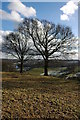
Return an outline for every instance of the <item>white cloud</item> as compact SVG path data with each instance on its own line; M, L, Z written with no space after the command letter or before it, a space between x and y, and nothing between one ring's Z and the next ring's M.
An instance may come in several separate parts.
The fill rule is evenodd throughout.
M68 3L61 8L59 9L62 10L64 14L69 15L71 15L75 13L75 10L79 9L78 8L78 7L73 1L69 1Z
M3 52L2 51L2 45L4 41L4 38L2 38L6 35L7 35L13 31L7 31L9 30L6 31L0 30L0 58L7 58L7 55Z
M80 0L71 0L74 2L78 3Z
M61 20L69 20L69 17L75 13L75 12L78 8L78 7L75 2L74 4L74 1L69 1L67 4L60 8L60 9L63 13L63 15L61 15Z
M7 20L9 20L17 22L20 22L24 19L20 16L23 15L25 17L37 16L36 15L36 10L32 7L28 7L23 4L22 4L20 0L14 0L14 2L10 1L12 2L8 5L8 9L11 10L11 13L9 13L1 9L0 10L0 19Z
M7 13L6 11L0 9L0 19L6 20L10 20L18 22L21 22L22 20L21 16L15 11L11 11L11 13Z
M9 10L17 11L18 12L24 16L27 17L36 16L36 10L32 7L28 7L23 4L22 4L20 0L15 0L15 1L10 3L8 7Z
M13 32L8 30L6 31L0 30L0 36L8 35L10 32Z
M9 34L9 33L13 31L7 31L9 30L6 31L0 30L0 46L1 46L4 40L3 38L4 36Z
M68 15L64 14L60 16L61 20L65 20L63 21L68 20L69 20L69 19Z

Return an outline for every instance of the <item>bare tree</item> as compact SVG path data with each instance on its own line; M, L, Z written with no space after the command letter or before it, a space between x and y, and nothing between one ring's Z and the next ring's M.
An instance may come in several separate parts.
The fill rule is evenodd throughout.
M43 58L44 60L44 75L47 76L48 74L48 64L49 58L53 56L55 52L56 53L57 51L57 56L60 51L60 53L64 53L66 51L66 47L68 49L70 49L70 45L73 35L71 29L68 27L67 27L60 25L56 25L53 23L49 22L45 20L41 21L37 19L28 19L26 18L23 23L19 26L19 30L23 32L22 33L26 34L27 33L32 40L34 44L34 45Z
M28 42L29 41L27 37L28 36L24 36L26 35L19 33L21 32L13 32L9 34L10 35L5 36L5 42L3 44L3 49L6 53L10 54L14 57L18 59L20 62L20 73L24 72L23 71L23 66L24 60L28 59L28 55L29 57L28 53L30 49L30 46Z

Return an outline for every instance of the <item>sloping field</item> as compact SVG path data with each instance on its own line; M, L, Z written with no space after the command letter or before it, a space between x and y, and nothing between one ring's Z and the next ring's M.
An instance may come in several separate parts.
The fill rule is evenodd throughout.
M60 78L50 77L41 76L39 75L41 71L40 69L35 69L21 75L18 73L6 72L2 73L3 78L2 81L2 88L3 86L2 93L2 118L3 120L7 118L9 119L13 119L13 120L17 118L21 120L21 119L26 118L48 118L52 118L55 120L79 120L80 118L80 109L79 100L79 96L80 90L79 92L80 82L77 80L65 80Z

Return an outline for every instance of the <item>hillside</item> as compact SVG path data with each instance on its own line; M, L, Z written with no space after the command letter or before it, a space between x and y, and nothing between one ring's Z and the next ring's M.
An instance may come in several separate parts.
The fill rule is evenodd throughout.
M67 80L60 78L52 77L48 76L48 77L41 76L39 75L42 71L42 69L36 69L34 70L28 71L25 75L25 73L22 75L18 73L3 72L2 77L3 75L2 84L2 91L3 89L2 96L2 100L3 98L2 105L2 119L25 119L32 118L36 119L38 118L42 119L43 118L48 119L46 118L51 118L54 120L79 120L80 118L80 109L79 100L79 96L80 90L79 92L80 82L77 80Z
M49 66L50 68L63 67L68 67L73 69L74 71L74 67L78 67L77 66L79 67L80 65L80 61L76 60L49 60ZM15 59L3 59L2 62L2 71L16 71L16 65L20 66L19 65L19 61ZM28 68L29 66L30 69L35 68L43 67L44 65L44 64L43 60L37 59L39 60L35 59L32 59L34 60L29 60L24 62L24 68Z

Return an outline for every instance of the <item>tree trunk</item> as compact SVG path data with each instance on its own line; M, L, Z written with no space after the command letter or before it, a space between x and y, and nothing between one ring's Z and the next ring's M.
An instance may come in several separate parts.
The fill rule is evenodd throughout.
M23 60L21 60L20 71L20 73L23 73Z
M44 62L44 76L48 76L48 59L45 59Z

